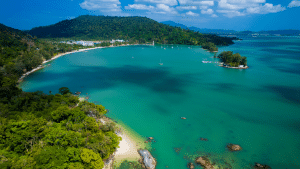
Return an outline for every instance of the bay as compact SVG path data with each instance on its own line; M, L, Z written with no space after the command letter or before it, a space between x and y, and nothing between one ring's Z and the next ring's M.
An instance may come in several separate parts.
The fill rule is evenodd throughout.
M135 46L98 49L85 52L66 55L51 62L49 66L28 76L21 85L23 91L38 91L57 93L60 87L68 87L72 92L81 91L83 96L90 96L89 101L104 105L109 111L108 116L127 125L143 137L154 137L157 142L151 143L151 152L158 162L158 169L168 168L175 169L187 168L187 162L194 162L195 158L202 155L206 155L221 168L251 168L256 162L269 165L273 168L300 168L300 85L300 37L264 37L262 38L246 38L241 41L235 41L234 45L219 48L219 53L229 50L247 57L249 69L245 70L228 69L217 66L218 59L213 58L213 54L195 46L175 45ZM239 152L229 152L225 146L229 143L240 144L243 150ZM199 139L207 137L208 141L203 141ZM202 61L212 61L212 63L202 63ZM186 116L186 121L180 118ZM159 65L160 61L164 65Z

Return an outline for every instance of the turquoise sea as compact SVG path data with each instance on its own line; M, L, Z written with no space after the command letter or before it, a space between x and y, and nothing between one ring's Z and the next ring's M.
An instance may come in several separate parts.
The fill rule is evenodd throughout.
M91 102L104 105L109 111L108 116L127 125L143 137L153 137L157 142L150 143L152 147L151 152L158 162L157 169L186 169L188 162L193 162L197 156L206 155L221 168L252 168L255 162L268 165L275 169L289 168L287 169L300 168L300 37L265 37L263 38L246 38L241 41L235 41L234 45L219 48L219 52L230 50L243 56L247 56L249 69L245 70L230 69L219 67L214 63L202 63L202 61L218 61L213 55L196 46L171 45L137 46L122 47L99 49L66 55L51 62L49 67L29 75L21 85L23 91L38 91L57 93L60 87L68 87L72 92L81 91L83 96L89 96ZM229 152L226 147L227 143L239 144L243 149L239 152ZM201 141L200 138L207 138L209 141ZM180 118L186 116L186 121ZM159 65L160 61L164 65Z

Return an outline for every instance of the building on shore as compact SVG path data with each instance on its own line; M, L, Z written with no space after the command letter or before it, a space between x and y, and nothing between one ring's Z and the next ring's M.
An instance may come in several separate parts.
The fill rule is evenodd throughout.
M94 46L94 42L90 41L77 41L76 44L84 46Z
M116 39L118 40L111 39L113 40L109 42L111 43L120 42L122 43L126 41L122 40Z

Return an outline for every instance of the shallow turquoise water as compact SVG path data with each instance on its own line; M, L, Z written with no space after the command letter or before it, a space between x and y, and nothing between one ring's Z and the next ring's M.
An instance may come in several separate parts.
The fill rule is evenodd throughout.
M178 45L152 46L136 46L99 49L86 52L70 54L53 61L50 66L27 77L22 84L23 91L33 91L40 90L47 93L51 90L54 94L61 87L69 87L73 92L80 91L85 95L90 96L90 101L104 105L110 111L108 116L123 122L145 138L151 136L158 142L152 143L152 153L158 160L158 169L166 168L177 169L186 168L187 163L194 160L198 155L206 155L221 167L242 168L250 168L256 162L269 165L273 168L300 168L300 68L300 38L294 38L271 37L268 38L245 39L227 47L222 47L219 51L230 50L248 57L248 64L250 68L246 70L238 70L222 68L213 63L202 63L203 60L216 61L211 53L206 52L199 47ZM243 147L243 151L231 153L225 148L228 143L238 144ZM207 138L209 141L201 141L200 137ZM181 148L177 153L174 148ZM182 120L183 115L187 120ZM163 65L159 65L160 59Z

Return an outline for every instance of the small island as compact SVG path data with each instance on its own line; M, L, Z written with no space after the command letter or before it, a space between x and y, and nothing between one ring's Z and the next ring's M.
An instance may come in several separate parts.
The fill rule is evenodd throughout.
M225 51L223 52L217 56L215 54L215 57L219 58L221 62L221 65L218 66L229 68L238 69L248 69L247 62L247 57L243 56L242 56L238 53L233 54L233 52L231 51Z

